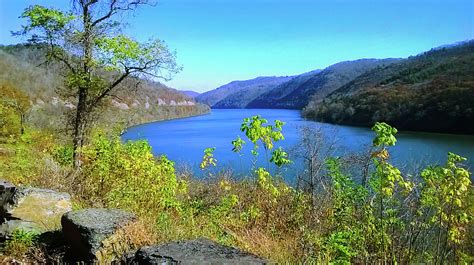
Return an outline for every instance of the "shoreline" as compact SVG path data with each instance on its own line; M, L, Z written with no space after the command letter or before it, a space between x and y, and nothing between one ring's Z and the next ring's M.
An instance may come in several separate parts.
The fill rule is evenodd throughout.
M152 123L169 121L173 120L177 120L195 117L208 115L211 113L212 109L209 107L207 112L198 114L191 115L189 116L172 118L160 120L156 120L140 123L134 125L128 126L120 133L120 137L121 136L128 131L128 129L143 125Z

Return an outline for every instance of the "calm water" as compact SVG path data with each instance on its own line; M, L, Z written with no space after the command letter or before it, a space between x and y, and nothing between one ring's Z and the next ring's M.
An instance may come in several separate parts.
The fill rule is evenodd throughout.
M300 129L304 126L320 127L327 142L335 143L336 148L332 154L341 155L362 151L370 146L374 134L370 129L366 128L333 125L307 121L301 118L299 111L289 110L235 110L213 110L209 115L145 124L129 128L122 136L124 140L146 139L152 147L155 155L164 154L179 166L188 165L197 175L203 174L198 167L206 147L216 147L215 155L221 168L230 167L237 173L248 172L252 166L250 153L251 145L248 141L242 157L232 152L231 141L239 135L245 140L245 136L240 131L240 124L244 118L259 114L272 123L276 118L285 122L283 129L285 140L277 143L276 147L281 146L287 150L296 150L300 141ZM408 170L412 169L413 165L423 165L439 163L444 164L448 150L468 158L467 166L474 169L474 136L405 132L399 132L397 135L398 141L396 146L391 148L391 158L393 163ZM291 158L296 161L293 165L284 169L283 173L289 182L293 182L296 175L302 172L303 165L302 159L296 156L294 151L290 152ZM259 148L261 160L257 163L266 165L263 159L265 155L264 150Z

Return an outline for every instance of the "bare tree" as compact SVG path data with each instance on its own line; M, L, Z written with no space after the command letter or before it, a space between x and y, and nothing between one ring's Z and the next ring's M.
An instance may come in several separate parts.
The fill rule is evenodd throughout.
M305 166L305 170L303 175L299 177L298 181L299 183L299 188L306 190L313 195L313 206L317 205L317 195L318 191L323 191L327 189L327 179L325 179L324 169L326 159L333 155L335 149L336 139L333 137L326 136L322 127L311 127L308 126L300 128L301 140L296 149L296 155L304 159ZM334 133L330 133L331 135L335 135Z

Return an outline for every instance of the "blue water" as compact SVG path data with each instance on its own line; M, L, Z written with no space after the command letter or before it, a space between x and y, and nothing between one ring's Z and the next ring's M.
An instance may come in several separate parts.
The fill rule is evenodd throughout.
M374 133L368 128L333 125L304 120L300 115L299 111L289 110L230 109L226 110L214 110L208 115L145 124L129 128L122 136L122 140L146 139L152 147L155 155L165 154L168 158L176 162L178 167L186 166L199 176L203 174L199 167L203 154L203 150L208 147L216 147L215 156L218 161L218 167L211 170L216 171L226 168L230 168L238 175L246 175L252 167L250 150L253 146L248 140L242 156L232 152L232 141L239 135L245 140L245 135L239 130L243 119L255 115L260 115L272 122L277 119L287 122L282 129L286 139L277 143L275 147L281 146L288 151L295 163L279 172L284 175L287 181L293 182L296 175L301 174L303 170L303 160L296 151L301 144L300 129L304 126L309 126L320 129L324 135L325 145L333 144L335 148L330 154L342 155L360 152L366 149L371 145ZM391 147L391 159L394 164L407 170L415 170L415 166L444 163L448 152L453 152L468 158L467 166L474 170L474 136L408 132L398 132L397 137L398 141L396 146ZM257 165L266 166L264 149L259 148L260 158ZM276 172L277 168L271 168L272 173Z

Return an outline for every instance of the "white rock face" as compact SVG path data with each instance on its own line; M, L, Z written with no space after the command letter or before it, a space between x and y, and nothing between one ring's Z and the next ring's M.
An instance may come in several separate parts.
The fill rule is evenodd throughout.
M150 105L148 101L145 103L145 108L148 109L150 108Z
M138 100L134 100L134 101L131 106L134 107L136 107L140 105L140 102Z
M175 101L173 100L171 100L169 104L169 105L173 106L177 105Z
M36 104L40 105L44 105L44 101L38 98L37 100L36 98Z
M57 106L59 102L59 98L57 97L53 97L51 103L52 105Z
M129 107L126 103L119 102L115 100L113 100L111 101L114 106L120 109L126 110L130 108Z
M70 109L75 109L76 107L76 106L69 102L65 102L64 106Z
M180 106L190 106L195 105L195 103L191 101L180 101L182 102L178 102L177 105Z
M163 100L164 99L158 98L157 102L159 106L163 105L167 105L167 103Z

